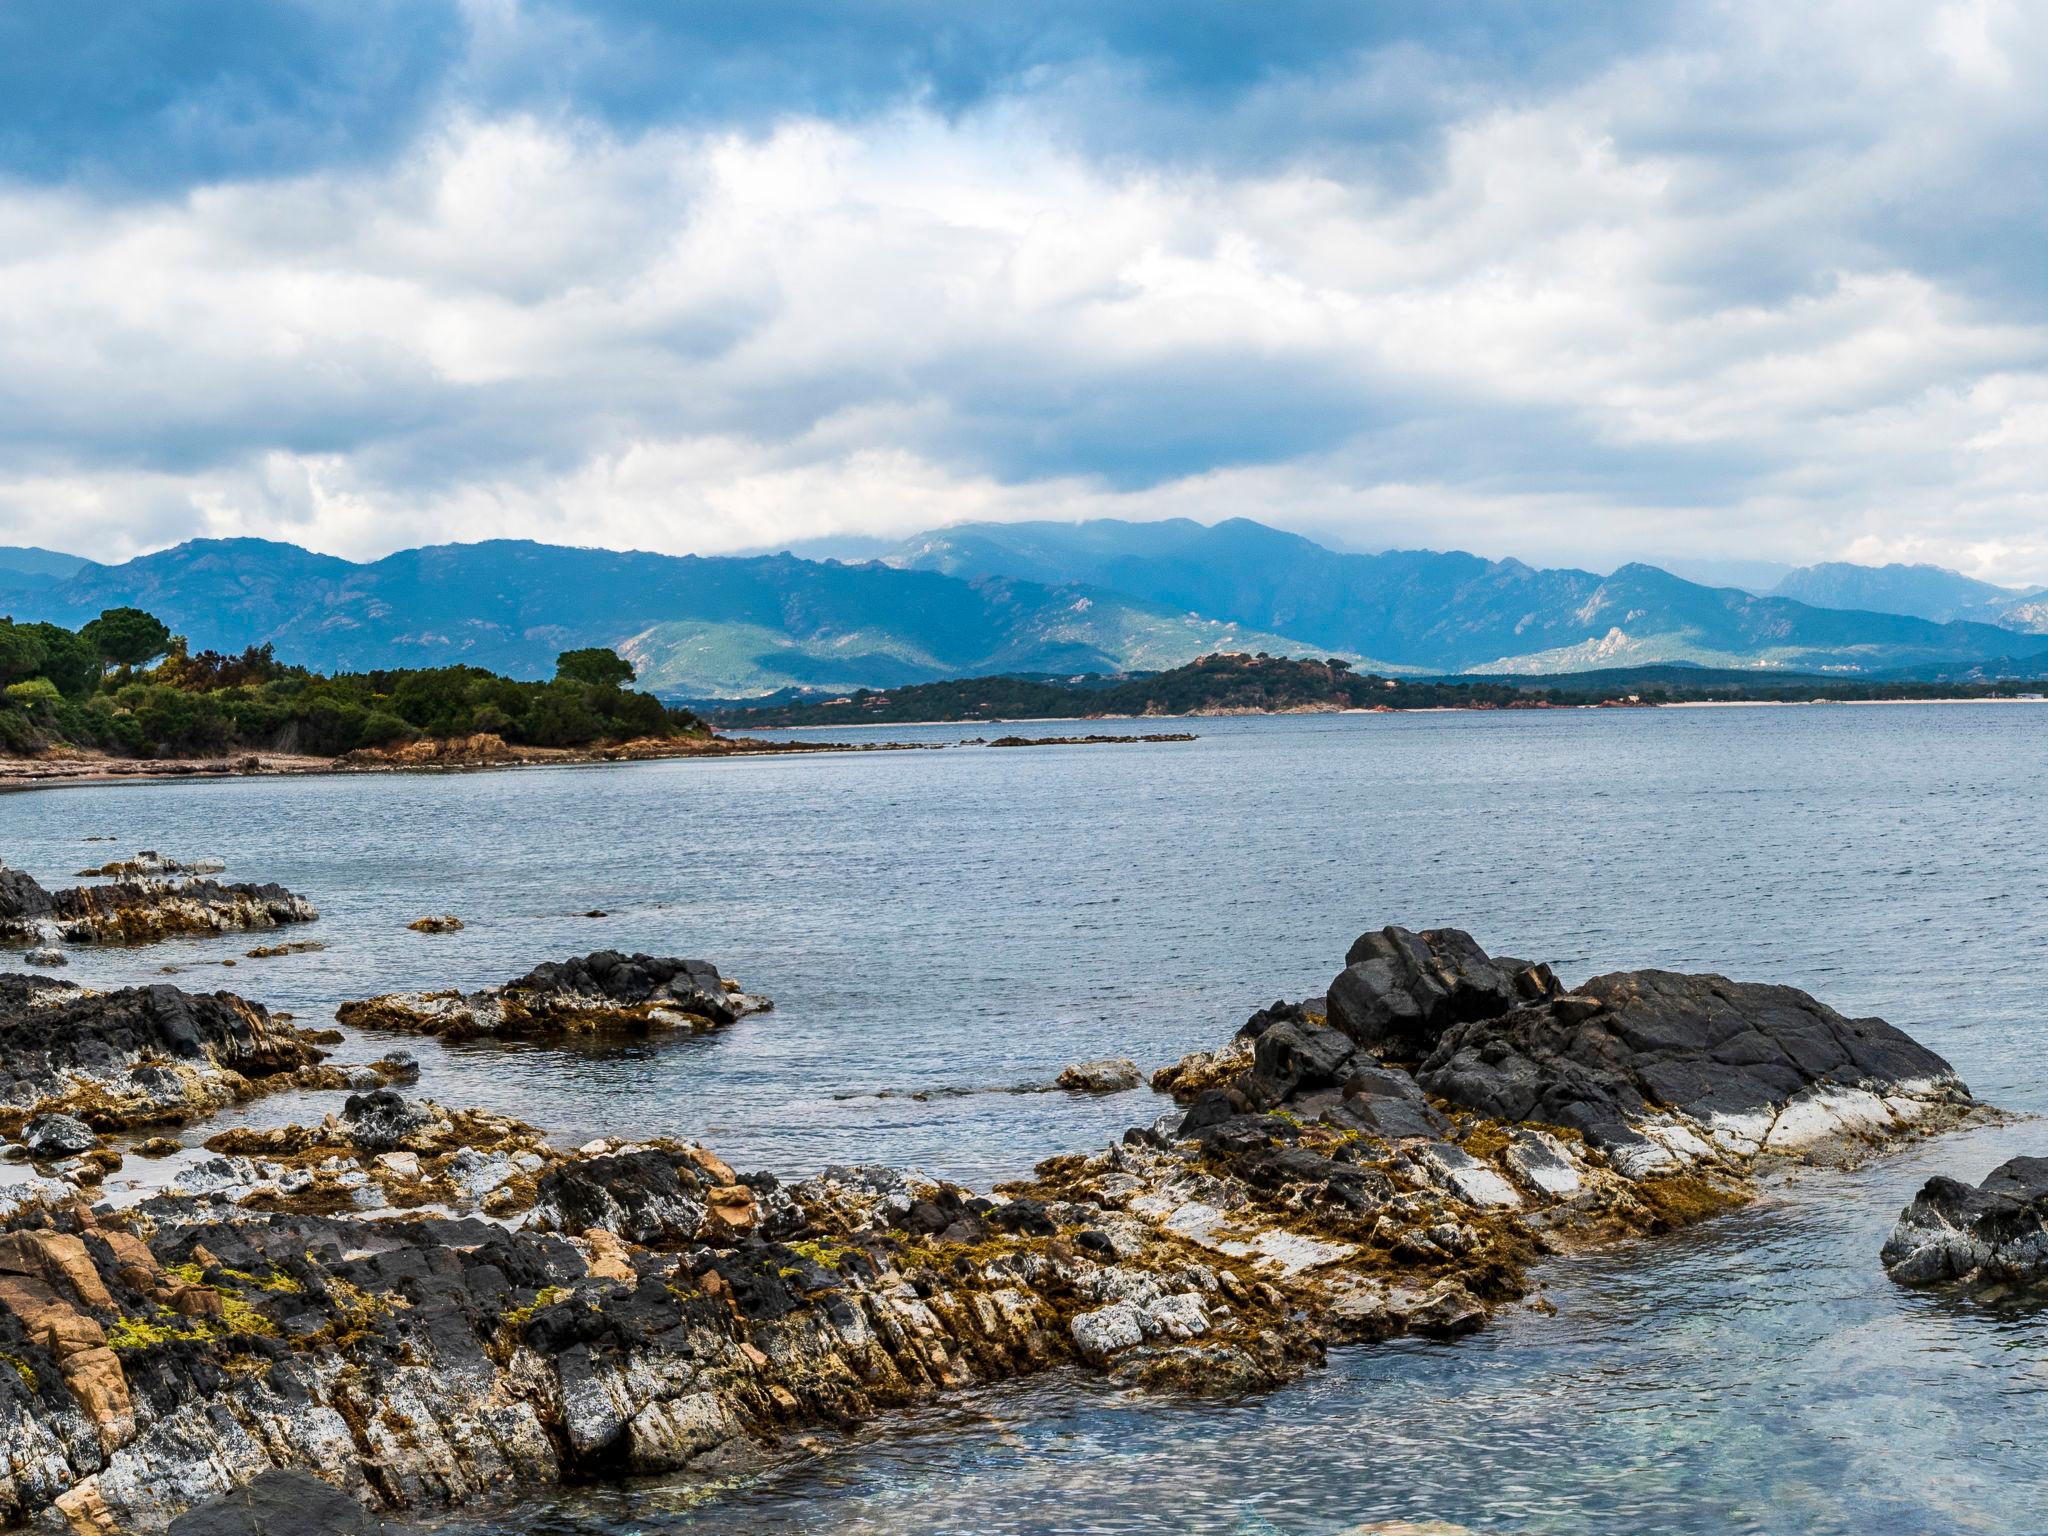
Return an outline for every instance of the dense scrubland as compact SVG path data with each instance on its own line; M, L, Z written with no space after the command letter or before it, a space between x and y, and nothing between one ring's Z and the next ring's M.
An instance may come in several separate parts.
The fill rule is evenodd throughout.
M634 739L702 735L706 729L695 715L631 688L635 669L608 648L561 652L551 681L520 681L467 665L324 675L279 661L268 644L235 653L197 651L152 615L136 608L115 608L74 630L53 624L0 621L0 753L32 755L58 749L84 749L142 758L196 757L241 751L272 751L334 757L357 749L392 747L423 739L491 735L520 746L570 748Z

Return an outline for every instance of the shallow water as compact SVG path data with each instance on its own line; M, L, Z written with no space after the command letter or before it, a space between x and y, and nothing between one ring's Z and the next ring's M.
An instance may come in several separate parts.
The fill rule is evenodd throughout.
M829 1161L875 1158L984 1184L1156 1114L1152 1097L952 1092L1048 1081L1068 1060L1121 1052L1150 1067L1221 1039L1258 1003L1322 990L1357 931L1384 922L1464 925L1494 950L1553 960L1567 976L1652 963L1800 984L1850 1013L1881 1013L1947 1055L1981 1095L2014 1109L2048 1111L2040 985L2048 843L2037 787L2048 752L2048 712L2015 705L1204 720L1195 743L665 763L477 775L129 785L0 798L0 854L48 881L134 847L226 857L232 878L279 879L321 904L324 952L212 967L252 946L247 936L76 956L73 980L142 981L172 962L186 987L228 986L321 1023L339 1000L400 986L486 983L598 945L702 955L778 1000L777 1012L699 1039L616 1053L426 1049L423 1092L519 1114L568 1136L656 1130L706 1138L733 1162L797 1173ZM1517 1314L1472 1341L1347 1351L1303 1385L1221 1409L1129 1401L1080 1380L1031 1385L954 1405L715 1493L658 1486L577 1494L499 1524L566 1532L750 1530L1327 1533L1366 1519L1435 1516L1502 1533L2015 1531L2048 1530L2048 1326L1895 1292L1874 1253L1897 1209L1934 1168L1973 1178L2043 1137L2025 1123L1955 1137L1855 1174L1805 1176L1758 1206L1673 1240L1551 1266L1544 1279L1558 1315ZM403 923L441 909L466 919L462 934L415 936ZM890 736L957 740L978 728L892 729ZM304 1102L257 1104L254 1119L302 1118Z

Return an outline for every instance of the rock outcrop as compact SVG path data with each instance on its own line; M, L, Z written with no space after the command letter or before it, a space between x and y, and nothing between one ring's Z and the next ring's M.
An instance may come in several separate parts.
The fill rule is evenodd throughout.
M773 1006L768 998L746 993L707 961L602 952L542 965L502 985L468 993L453 990L386 994L341 1005L336 1016L343 1025L427 1034L453 1040L487 1037L530 1040L605 1034L645 1035L668 1032L705 1032Z
M47 891L23 871L0 867L0 943L39 948L58 941L80 944L153 942L170 936L268 928L315 920L319 913L310 902L277 884L225 883L206 877L130 878Z
M1098 1059L1072 1064L1062 1070L1056 1081L1058 1087L1080 1092L1099 1093L1118 1093L1137 1088L1144 1080L1135 1062L1128 1057Z
M297 1074L317 1069L324 1056L301 1032L275 1019L262 1007L229 993L193 994L165 984L100 992L34 975L0 972L0 1130L17 1133L37 1115L56 1113L75 1117L97 1130L118 1130L196 1118L274 1087L305 1080Z
M598 1142L570 1154L505 1118L369 1093L320 1126L224 1132L172 1191L119 1214L56 1199L12 1216L0 1243L1 1522L55 1508L81 1532L151 1532L299 1472L379 1513L487 1500L525 1483L641 1474L730 1473L823 1425L843 1425L941 1392L1070 1364L1137 1386L1197 1394L1234 1393L1288 1379L1337 1344L1468 1332L1528 1292L1530 1264L1549 1251L1673 1228L1746 1199L1758 1162L1795 1151L1871 1149L1972 1114L1975 1104L1943 1064L1875 1020L1848 1021L1785 990L1647 973L1568 995L1539 969L1488 960L1467 937L1393 931L1348 964L1388 963L1345 985L1344 1026L1322 1001L1260 1010L1239 1042L1187 1073L1188 1105L1094 1153L1056 1157L991 1196L878 1167L834 1167L796 1184L736 1172L707 1150L670 1141ZM1884 1103L1883 1121L1830 1119L1821 1138L1726 1133L1715 1117L1770 1117L1843 1091ZM1509 1121L1468 1101L1482 1095L1525 1113ZM591 984L586 961L567 971L571 996ZM1539 1119L1583 1103L1582 1125Z
M2034 1287L2048 1281L2048 1158L2020 1157L2007 1161L1974 1187L1940 1175L1929 1180L1903 1212L1881 1251L1882 1262L1893 1281L1912 1286L1958 1285L1977 1288Z

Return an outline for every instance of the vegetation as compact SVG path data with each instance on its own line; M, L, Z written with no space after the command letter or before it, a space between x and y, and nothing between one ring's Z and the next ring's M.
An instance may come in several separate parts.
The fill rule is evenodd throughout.
M1771 702L1901 700L1962 697L2007 697L2038 690L2040 684L2011 681L1958 683L1841 681L1807 676L1761 676L1670 666L1557 678L1442 680L1400 680L1354 671L1343 661L1275 657L1215 654L1174 670L1127 676L1012 676L973 678L851 694L822 701L795 701L724 711L717 722L732 727L803 726L1277 711L1331 709L1533 708L1745 700Z
M515 745L573 748L637 738L701 734L705 727L695 715L630 688L634 667L610 650L594 649L562 652L551 682L520 681L467 665L324 676L277 661L269 644L228 655L209 650L195 653L156 618L135 608L116 608L72 632L57 625L0 619L0 752L29 755L58 746L97 749L134 757L173 758L262 750L335 756L360 748L489 733Z

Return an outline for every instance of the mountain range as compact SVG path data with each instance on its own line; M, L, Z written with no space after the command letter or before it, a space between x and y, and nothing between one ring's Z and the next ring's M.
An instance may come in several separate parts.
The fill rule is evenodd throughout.
M0 549L0 613L75 625L116 604L146 608L201 647L229 650L270 642L282 658L328 671L468 663L522 677L547 676L559 650L612 645L635 662L644 685L673 698L741 698L787 688L840 691L1001 672L1063 674L1167 669L1214 650L1331 655L1386 673L1530 675L1652 663L1774 668L1809 672L1945 676L2048 672L2048 603L1930 567L1817 566L1794 572L1768 596L1687 581L1655 566L1631 563L1607 575L1448 552L1346 553L1243 518L1206 526L1192 521L964 524L913 537L856 563L795 555L683 557L504 541L422 547L363 564L259 539L198 540L112 566L40 549Z

